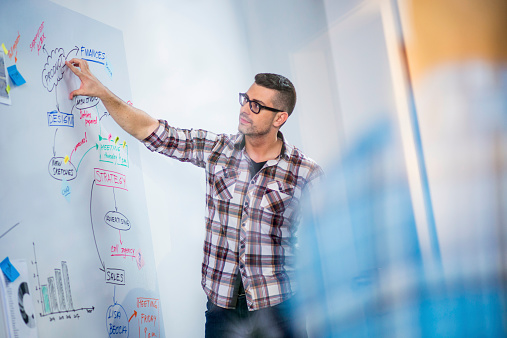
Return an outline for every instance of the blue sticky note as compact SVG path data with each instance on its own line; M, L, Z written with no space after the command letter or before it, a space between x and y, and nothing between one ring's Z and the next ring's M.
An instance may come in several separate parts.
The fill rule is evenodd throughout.
M10 282L14 282L19 276L20 275L18 271L16 269L11 263L8 256L0 263L0 267L3 272L7 278Z
M15 64L7 68L10 78L11 78L15 85L20 86L27 82L25 80L18 70Z

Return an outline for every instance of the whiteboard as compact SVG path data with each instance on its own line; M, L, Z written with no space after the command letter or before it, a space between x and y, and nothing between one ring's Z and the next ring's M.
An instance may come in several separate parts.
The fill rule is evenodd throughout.
M9 52L4 58L7 67L15 65L27 83L17 86L9 79L11 105L0 104L0 177L0 261L7 257L22 273L16 282L22 285L15 301L9 303L5 293L2 297L0 337L8 330L7 311L30 321L17 323L20 337L35 332L41 337L164 337L164 331L140 159L140 143L122 130L108 114L100 100L87 97L68 98L70 92L79 87L79 81L63 63L75 57L88 59L92 72L109 88L127 102L131 96L122 33L113 28L47 1L35 0L2 1L0 8L0 40Z

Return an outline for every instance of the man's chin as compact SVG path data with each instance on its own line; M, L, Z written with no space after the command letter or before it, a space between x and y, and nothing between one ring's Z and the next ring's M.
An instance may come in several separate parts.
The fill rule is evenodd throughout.
M245 129L247 128L244 128L240 123L238 126L238 131L243 134L247 134L248 132L249 131Z

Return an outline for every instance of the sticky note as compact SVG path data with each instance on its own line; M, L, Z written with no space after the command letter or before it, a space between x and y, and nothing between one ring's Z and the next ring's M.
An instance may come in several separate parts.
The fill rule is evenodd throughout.
M14 282L19 276L20 274L12 264L9 259L9 257L7 257L0 263L0 267L3 272L7 278L10 282Z
M70 159L69 156L65 156L64 161L65 165L66 164L68 163Z
M27 82L25 80L18 70L15 64L7 68L9 75L12 80L17 86L20 86Z
M11 89L9 84L8 86L7 84L6 91L9 95L10 92L10 88Z
M111 141L112 136L113 135L109 134L108 139L108 141Z
M124 149L126 145L126 141L123 141L123 147Z
M2 48L5 54L8 54L8 51L3 42L2 44Z
M119 137L117 136L114 142L116 145L119 140Z

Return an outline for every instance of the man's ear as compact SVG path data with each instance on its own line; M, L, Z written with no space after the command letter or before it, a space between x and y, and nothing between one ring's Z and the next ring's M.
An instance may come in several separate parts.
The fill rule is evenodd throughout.
M273 123L275 127L280 127L285 123L288 118L288 113L286 112L277 112L274 120Z

